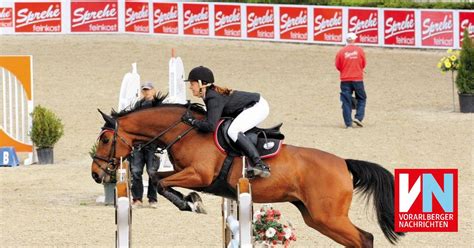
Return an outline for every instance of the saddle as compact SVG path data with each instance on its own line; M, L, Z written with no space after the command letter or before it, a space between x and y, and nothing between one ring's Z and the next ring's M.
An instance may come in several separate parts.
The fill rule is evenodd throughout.
M262 159L269 158L277 155L280 150L282 144L284 139L284 135L279 131L283 123L277 125L269 128L262 129L262 128L255 127L245 132L245 135L250 138L250 139L257 149ZM227 131L232 122L234 118L224 118L219 121L214 134L214 140L217 147L220 151L230 156L236 157L237 156L243 156L243 154L235 143L230 138L227 134Z
M224 118L219 121L214 134L214 138L215 144L220 151L226 154L226 158L217 177L213 181L210 185L204 188L199 188L201 191L236 200L236 191L234 187L228 183L228 176L232 166L235 157L239 156L243 156L243 153L238 149L236 144L227 136L227 131L234 118ZM264 129L255 127L246 132L245 135L249 137L256 147L262 159L269 158L277 155L279 152L283 142L284 136L280 131L282 124L282 123L273 127Z

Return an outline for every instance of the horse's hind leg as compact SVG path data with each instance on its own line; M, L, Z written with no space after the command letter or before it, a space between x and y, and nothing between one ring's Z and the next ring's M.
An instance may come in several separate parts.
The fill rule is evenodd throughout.
M372 234L361 229L356 226L357 230L366 238L362 240L364 241L364 247L373 247L373 243L374 237Z
M320 210L324 212L322 215L317 215L314 218L309 212L305 205L301 201L297 202L292 202L300 211L306 224L339 243L347 247L366 247L370 248L373 247L373 237L371 234L357 228L352 224L347 216L332 216L331 210L321 208Z

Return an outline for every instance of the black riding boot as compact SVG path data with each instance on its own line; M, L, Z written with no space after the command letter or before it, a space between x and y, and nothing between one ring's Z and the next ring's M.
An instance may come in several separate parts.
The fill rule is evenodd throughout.
M270 175L270 170L268 166L262 161L256 148L249 138L246 136L241 132L238 134L238 138L236 142L236 143L239 147L244 153L251 161L252 163L251 168L249 168L249 171L251 171L256 175L263 177L269 177Z

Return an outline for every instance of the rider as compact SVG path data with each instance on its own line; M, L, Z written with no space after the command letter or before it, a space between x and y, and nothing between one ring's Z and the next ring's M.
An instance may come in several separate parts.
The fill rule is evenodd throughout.
M190 83L190 88L194 96L202 98L206 106L207 112L207 117L203 120L198 120L190 115L183 116L183 121L195 127L202 132L214 132L217 123L221 117L235 117L227 132L228 135L251 160L252 164L248 171L253 171L254 175L258 175L262 177L266 177L270 176L270 169L262 160L256 148L250 139L244 133L265 120L269 113L269 107L267 102L260 94L234 90L226 88L220 87L214 84L214 77L211 70L203 66L199 66L191 70L187 79Z

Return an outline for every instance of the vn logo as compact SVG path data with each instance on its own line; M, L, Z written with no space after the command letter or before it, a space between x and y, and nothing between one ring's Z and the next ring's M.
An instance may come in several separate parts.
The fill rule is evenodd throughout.
M457 232L458 228L458 194L457 169L395 169L395 231L400 232Z

